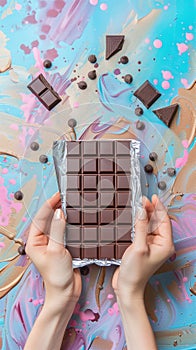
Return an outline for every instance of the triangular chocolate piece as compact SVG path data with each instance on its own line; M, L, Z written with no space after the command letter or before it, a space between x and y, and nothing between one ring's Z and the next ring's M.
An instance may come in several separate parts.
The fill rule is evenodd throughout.
M108 60L110 58L122 49L124 41L124 35L106 35L106 60Z
M161 120L169 127L170 124L172 120L176 113L179 106L178 104L172 104L174 105L169 106L159 109L153 111L157 116L160 120Z

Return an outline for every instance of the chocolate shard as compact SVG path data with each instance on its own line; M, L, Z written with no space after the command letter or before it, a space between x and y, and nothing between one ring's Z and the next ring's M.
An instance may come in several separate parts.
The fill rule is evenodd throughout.
M118 52L121 51L124 43L124 40L125 36L123 35L106 35L106 60L110 59L113 56Z
M161 95L158 90L155 89L151 83L147 80L134 92L134 96L135 96L144 104L147 109L151 107L151 106Z
M160 120L161 120L169 127L178 109L179 105L178 104L175 104L159 109L153 111L157 116Z
M60 96L58 94L49 83L41 73L37 78L36 78L27 86L30 91L34 94L45 107L49 110L53 109L61 100Z

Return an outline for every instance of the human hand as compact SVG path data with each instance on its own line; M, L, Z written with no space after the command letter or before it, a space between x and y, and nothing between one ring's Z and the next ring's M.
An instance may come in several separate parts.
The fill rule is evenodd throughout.
M138 213L135 228L135 237L134 241L127 249L123 255L121 265L114 273L112 281L112 285L117 296L121 298L127 298L127 296L133 295L139 298L143 298L145 287L149 278L170 256L174 254L174 246L172 236L171 224L165 208L156 195L152 195L152 203L146 198L143 199L143 208Z
M64 246L64 235L66 222L62 211L60 208L60 194L58 193L45 202L45 203L35 216L31 226L26 247L26 252L40 273L44 281L46 292L46 298L55 301L55 306L59 303L59 307L62 307L63 302L67 303L67 301L77 301L81 293L81 276L79 270L72 268L72 258L69 252Z

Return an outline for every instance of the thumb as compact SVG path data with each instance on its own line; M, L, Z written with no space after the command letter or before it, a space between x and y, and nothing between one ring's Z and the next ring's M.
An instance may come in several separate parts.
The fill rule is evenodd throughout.
M140 250L146 250L147 246L147 239L146 241L147 236L148 222L148 218L147 213L145 208L141 207L137 210L136 222L135 227L135 238L134 242L136 247Z
M54 250L55 249L59 250L60 245L63 245L64 247L64 243L65 227L66 223L63 212L61 209L56 209L51 223L49 238L48 249Z

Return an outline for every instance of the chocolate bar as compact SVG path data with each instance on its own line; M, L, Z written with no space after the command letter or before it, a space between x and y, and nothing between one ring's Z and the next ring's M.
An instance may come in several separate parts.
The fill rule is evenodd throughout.
M121 259L124 252L131 243L132 211L131 206L131 170L130 147L130 141L125 140L107 141L94 141L66 141L66 212L67 216L66 237L66 246L73 258L108 259Z
M27 86L32 93L36 96L45 107L49 110L53 109L61 100L60 96L58 94L52 87L44 77L41 73L36 79L35 79Z

